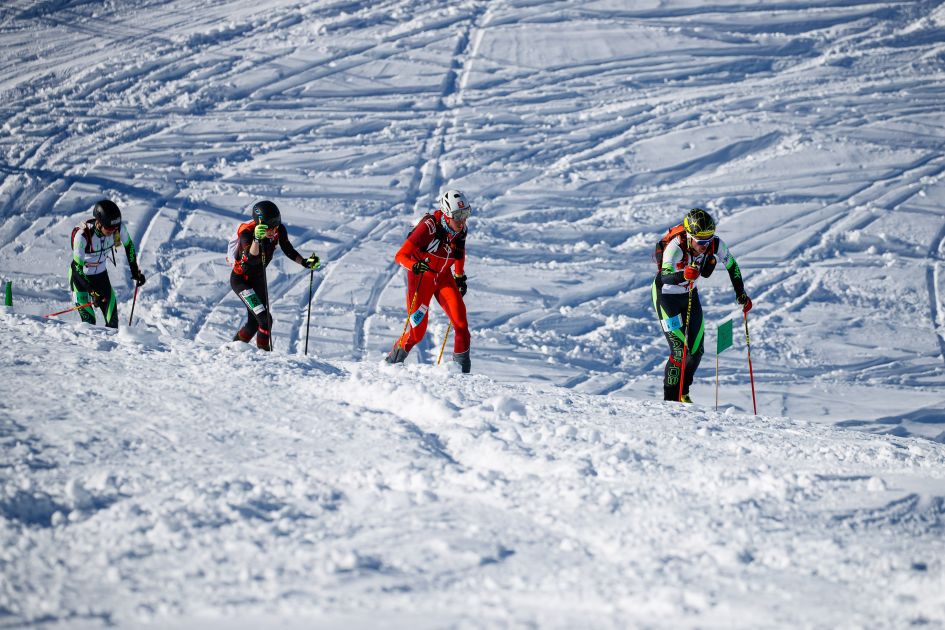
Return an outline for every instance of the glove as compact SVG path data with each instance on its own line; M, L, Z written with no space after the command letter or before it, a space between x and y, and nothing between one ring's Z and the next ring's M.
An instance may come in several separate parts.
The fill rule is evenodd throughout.
M460 275L454 275L454 280L462 297L467 293L467 276L464 274Z
M684 278L688 281L694 281L699 277L700 273L699 268L691 265L685 268L684 273Z
M416 274L421 274L427 271L431 271L431 268L426 261L418 261L412 266L411 270Z
M146 279L143 273L139 269L135 268L136 269L132 269L131 276L137 287L139 287L145 284Z
M266 231L269 229L267 225L263 224L258 224L254 230L254 237L257 241L263 239L266 235Z
M303 265L304 266L309 269L317 270L321 268L320 258L315 254L313 252L308 258L304 260Z
M752 306L752 300L744 293L737 297L737 303L743 306L743 312L747 314L751 310Z

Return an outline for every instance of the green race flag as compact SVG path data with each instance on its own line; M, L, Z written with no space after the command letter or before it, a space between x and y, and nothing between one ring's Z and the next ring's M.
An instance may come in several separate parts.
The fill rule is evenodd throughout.
M728 319L720 324L717 329L717 354L719 354L733 345L733 323L732 319Z

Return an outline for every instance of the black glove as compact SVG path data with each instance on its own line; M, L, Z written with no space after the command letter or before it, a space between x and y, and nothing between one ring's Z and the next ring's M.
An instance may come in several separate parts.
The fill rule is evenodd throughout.
M464 274L460 275L454 275L454 280L462 297L467 293L467 276Z
M431 271L431 268L426 261L418 261L412 266L411 270L416 274L421 274L427 271Z
M145 284L146 279L144 275L136 265L131 268L131 275L132 279L135 283L135 285L139 287Z
M303 265L307 268L312 270L316 270L320 269L321 265L319 257L316 254L312 253L308 258L303 261Z

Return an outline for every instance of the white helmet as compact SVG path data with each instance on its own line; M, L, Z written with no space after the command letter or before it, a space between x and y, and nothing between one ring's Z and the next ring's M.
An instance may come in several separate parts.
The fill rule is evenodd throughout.
M471 209L463 193L451 188L441 195L439 200L440 208L444 216L457 220L464 220L470 216Z

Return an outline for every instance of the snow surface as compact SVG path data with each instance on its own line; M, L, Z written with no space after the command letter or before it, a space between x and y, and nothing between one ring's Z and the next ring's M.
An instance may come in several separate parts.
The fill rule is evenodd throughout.
M13 283L14 306L0 315L0 627L491 627L945 627L945 117L945 8L934 2L481 1L383 0L379 2L12 0L0 8L0 277ZM749 320L760 416L752 416L743 329L725 273L700 284L708 323L707 351L688 407L658 402L666 347L649 305L652 242L693 204L709 207L742 267L755 307ZM467 264L474 375L435 365L446 319L433 307L430 334L403 367L380 363L404 322L404 278L391 259L407 232L445 186L463 189L474 206ZM226 242L255 199L276 200L297 248L327 261L314 278L309 353L304 355L310 275L279 255L270 270L276 352L270 355L230 340L244 313L227 282ZM132 290L123 258L109 272L120 299L120 332L41 315L68 307L68 234L102 195L120 203L148 276L128 327ZM721 409L715 411L715 324L735 314L736 346L719 356Z

